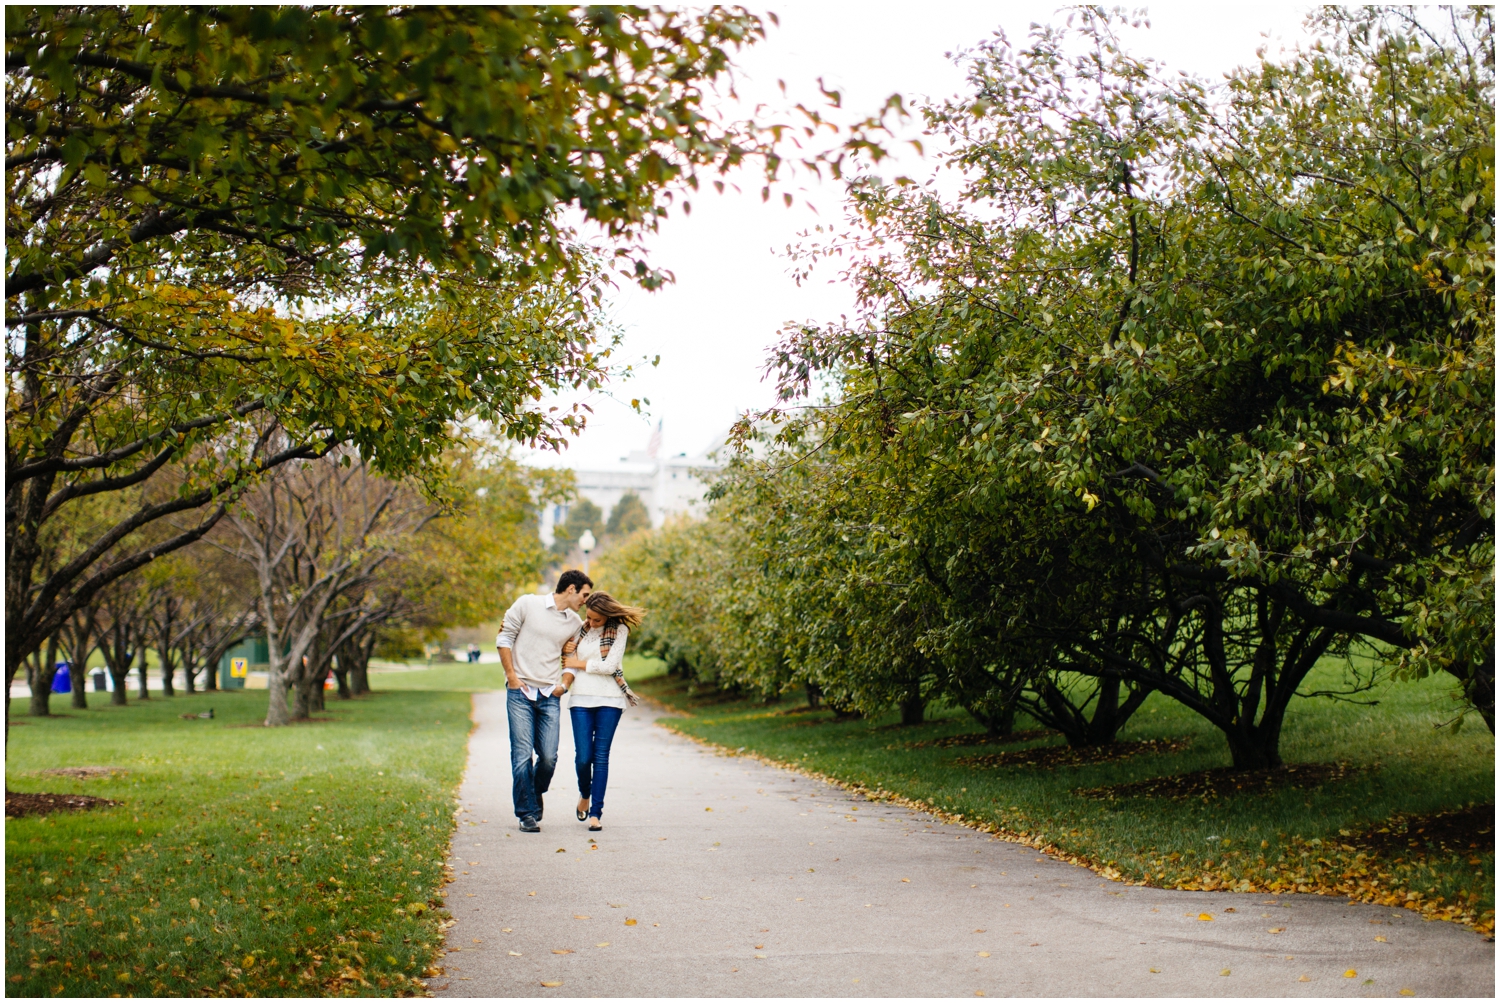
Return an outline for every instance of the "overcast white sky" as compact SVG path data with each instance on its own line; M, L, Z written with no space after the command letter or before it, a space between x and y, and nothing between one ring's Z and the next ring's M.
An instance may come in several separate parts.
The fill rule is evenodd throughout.
M717 444L738 414L772 403L771 387L761 381L766 350L786 320L831 321L851 308L851 299L830 271L799 288L789 277L784 249L813 224L840 221L841 186L833 180L811 185L793 209L761 202L756 177L746 176L743 194L700 192L689 216L673 215L648 242L654 264L675 273L676 283L655 293L621 287L611 310L625 334L624 360L661 355L660 365L614 387L614 398L596 395L588 428L563 454L532 454L529 462L583 468L609 467L631 450L644 448L657 419L664 420L663 454L695 453ZM889 94L941 97L961 92L964 72L946 54L968 48L1002 28L1014 44L1023 40L1032 21L1061 21L1067 16L1043 5L938 2L918 3L864 2L788 3L773 7L781 24L769 28L768 39L741 56L738 89L744 101L785 102L775 84L784 79L790 99L818 105L817 77L842 91L848 116L871 114ZM1306 5L1201 3L1152 4L1147 10L1151 28L1127 34L1132 52L1215 81L1233 67L1253 62L1259 46L1292 47L1303 39ZM649 419L633 413L626 404L632 396L650 399ZM917 178L931 170L914 155L900 167Z

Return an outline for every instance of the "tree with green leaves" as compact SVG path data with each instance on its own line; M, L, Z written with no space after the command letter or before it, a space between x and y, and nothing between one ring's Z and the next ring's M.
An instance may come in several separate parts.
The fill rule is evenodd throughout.
M558 558L564 558L576 548L585 530L592 533L597 537L604 534L603 511L589 499L580 497L570 503L563 523L555 526L553 530L554 538L550 551Z
M541 409L535 402L559 388L597 388L612 364L598 309L606 274L615 267L650 288L664 279L641 258L636 240L706 176L758 157L773 175L785 127L720 123L704 105L737 49L763 37L760 20L738 8L682 13L634 7L7 7L6 546L7 677L93 595L160 556L203 538L245 489L273 468L349 446L382 473L434 477L459 424L482 419L512 440L556 446L584 416ZM170 473L172 493L153 492L43 574L41 540L46 523L88 497L134 491ZM601 229L608 245L598 251L566 219ZM843 153L808 161L837 168Z
M856 322L792 330L773 360L785 401L803 399L815 378L832 378L836 395L782 427L780 467L816 455L908 492L909 503L882 530L892 542L921 536L924 523L956 527L931 568L992 567L983 616L947 616L928 645L973 646L944 636L990 627L994 649L1108 682L1161 690L1219 726L1239 767L1276 765L1283 716L1318 659L1363 650L1397 673L1449 672L1493 728L1493 36L1490 12L1474 8L1436 29L1409 11L1328 12L1321 46L1235 73L1222 93L1167 76L1123 52L1106 17L1084 11L1079 35L1041 28L1023 50L987 43L970 64L971 95L928 108L929 127L948 141L961 195L945 200L935 187L869 182L851 188L852 234L809 251L846 256L863 306Z
M650 514L641 498L634 491L625 493L611 510L604 530L611 538L626 538L640 529L648 528L651 524Z

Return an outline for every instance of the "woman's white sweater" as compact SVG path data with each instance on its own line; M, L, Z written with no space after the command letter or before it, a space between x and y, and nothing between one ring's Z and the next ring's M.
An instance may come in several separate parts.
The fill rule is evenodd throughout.
M621 666L629 631L622 623L617 629L615 638L607 657L600 657L600 642L603 629L587 630L578 643L573 656L586 662L585 670L570 669L576 676L570 692L570 706L577 707L613 706L623 709L627 707L627 701L613 675Z

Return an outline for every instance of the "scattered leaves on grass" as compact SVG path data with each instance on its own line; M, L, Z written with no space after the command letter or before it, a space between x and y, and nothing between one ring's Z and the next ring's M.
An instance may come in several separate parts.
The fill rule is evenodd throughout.
M86 779L107 776L126 775L130 772L124 768L101 766L79 766L44 769L37 772L43 774L70 777L80 779Z
M1144 753L1165 754L1185 750L1190 744L1190 740L1149 739L1145 740L1113 743L1109 745L1078 748L1066 746L1054 746L983 755L960 757L954 760L955 764L975 768L993 768L1013 766L1029 766L1052 767L1096 764L1121 760Z

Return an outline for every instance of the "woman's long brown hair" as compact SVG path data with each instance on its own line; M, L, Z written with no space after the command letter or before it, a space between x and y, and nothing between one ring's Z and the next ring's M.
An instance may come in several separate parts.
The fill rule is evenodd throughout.
M607 623L622 623L632 631L639 626L647 611L643 608L625 605L617 601L607 592L597 591L591 593L585 603L588 609L605 617Z

